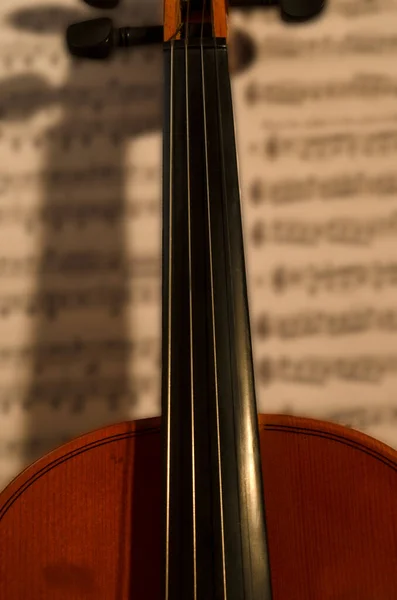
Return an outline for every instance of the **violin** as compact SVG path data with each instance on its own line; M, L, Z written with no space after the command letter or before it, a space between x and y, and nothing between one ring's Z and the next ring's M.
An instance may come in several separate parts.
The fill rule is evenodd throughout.
M163 211L162 216L162 417L114 424L72 440L30 465L0 495L0 599L14 600L397 600L397 451L370 437L333 423L284 415L257 415L228 53L227 9L225 0L165 0L163 27L114 29L110 19L102 18L71 26L67 33L68 48L76 57L107 58L116 48L145 43L164 43ZM293 20L308 19L321 10L320 0L282 0L282 14ZM88 3L108 9L116 4L115 0L92 0Z

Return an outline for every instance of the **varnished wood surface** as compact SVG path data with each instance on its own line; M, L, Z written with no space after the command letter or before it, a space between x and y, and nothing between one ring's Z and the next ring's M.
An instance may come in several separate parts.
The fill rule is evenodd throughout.
M161 600L161 462L160 419L150 419L133 423L118 424L83 436L54 451L25 470L0 496L0 598L10 600L31 599L72 600ZM274 600L397 600L397 452L383 444L364 435L332 424L292 417L261 415L259 419L261 451Z
M52 452L23 472L6 490L0 498L0 600L120 600L160 598L161 454L161 444L158 419L116 425L81 437Z
M397 595L397 453L390 448L362 434L334 425L303 419L274 416L261 419L261 450L270 555L270 562L275 600L394 600Z
M175 39L179 39L181 35L175 35L178 30L180 22L180 0L164 0L163 11L163 21L164 37L164 41L169 41L174 35Z
M171 38L176 39L180 39L181 35L177 33L181 21L180 0L165 0L163 5L164 21L164 41L169 41ZM227 38L227 9L226 0L212 0L212 15L214 35L218 38ZM197 20L192 13L191 18L192 22ZM199 14L199 18L201 19L201 15Z
M213 24L215 37L220 38L227 38L227 13L226 0L212 0L213 12Z

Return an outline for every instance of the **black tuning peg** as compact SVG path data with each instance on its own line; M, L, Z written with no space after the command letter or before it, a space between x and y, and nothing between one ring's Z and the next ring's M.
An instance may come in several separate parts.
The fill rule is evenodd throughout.
M251 8L255 6L272 6L279 4L281 9L282 17L288 21L307 21L317 16L323 9L325 0L229 0L229 4L234 7L245 8Z
M283 17L289 21L307 21L319 15L322 11L324 7L324 0L280 0L280 5Z
M95 8L104 9L110 9L114 8L119 4L119 0L84 0L86 4L87 4Z
M98 18L71 25L68 27L66 36L68 48L71 54L75 56L96 59L105 59L109 57L114 49L118 47L129 47L141 45L158 44L163 41L163 26L114 28L111 18Z

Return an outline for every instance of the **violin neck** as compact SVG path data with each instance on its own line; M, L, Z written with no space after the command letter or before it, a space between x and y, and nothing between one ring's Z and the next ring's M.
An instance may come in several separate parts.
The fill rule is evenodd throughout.
M165 43L165 92L163 178L162 417L164 452L165 599L170 600L206 600L216 598L262 600L270 598L257 421L238 180L231 95L226 40L192 40Z

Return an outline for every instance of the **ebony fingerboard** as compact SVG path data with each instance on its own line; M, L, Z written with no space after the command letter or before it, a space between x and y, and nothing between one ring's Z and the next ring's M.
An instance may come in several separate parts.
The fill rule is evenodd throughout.
M162 420L164 447L164 575L166 600L267 600L271 598L267 552L253 371L232 104L225 40L193 40L165 43L165 78L163 206L162 379Z

